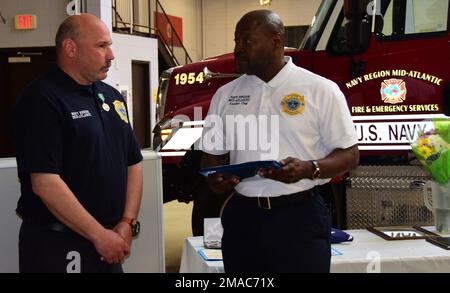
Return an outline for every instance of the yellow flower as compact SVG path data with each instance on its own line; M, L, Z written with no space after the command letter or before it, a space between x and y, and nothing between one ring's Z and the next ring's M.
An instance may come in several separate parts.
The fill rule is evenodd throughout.
M424 138L423 138L418 141L418 146L420 147L430 145L430 141L428 137Z
M419 150L420 155L425 159L428 159L432 154L433 156L434 151L432 147L420 147Z

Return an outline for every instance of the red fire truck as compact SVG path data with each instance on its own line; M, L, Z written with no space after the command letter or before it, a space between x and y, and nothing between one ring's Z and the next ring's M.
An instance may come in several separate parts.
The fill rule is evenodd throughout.
M450 17L449 0L323 0L299 49L286 49L285 54L292 57L295 64L332 80L338 84L346 97L357 131L361 156L361 172L354 176L365 177L369 182L375 178L384 178L397 177L395 182L422 176L421 171L411 171L410 139L420 129L426 129L425 119L444 116L444 89L450 78L450 40L449 35ZM180 158L201 135L201 127L213 95L217 89L237 77L233 54L228 54L167 70L161 75L157 106L157 125L154 131L154 146L164 157L164 183L166 200L191 192L195 185L187 171L180 173ZM384 214L381 220L361 220L363 225L383 221L390 206L392 213L398 213L395 200L375 200ZM424 222L413 218L401 219L400 222ZM379 193L380 188L372 185L370 192ZM419 207L414 213L420 214L424 211ZM187 158L189 166L195 158ZM389 191L389 184L381 186ZM368 194L363 189L360 193ZM402 203L403 208L409 204ZM405 188L414 184L408 183Z

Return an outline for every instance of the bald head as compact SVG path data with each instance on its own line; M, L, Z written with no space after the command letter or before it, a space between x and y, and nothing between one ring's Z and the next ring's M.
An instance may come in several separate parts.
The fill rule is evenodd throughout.
M82 14L69 17L60 25L55 39L57 55L57 65L77 82L84 85L88 85L94 82L105 79L114 57L111 46L112 42L111 36L108 28L105 23L95 16L90 14Z
M248 13L243 16L236 25L235 36L235 47L234 51L236 66L239 72L251 75L256 75L262 80L267 82L277 74L285 64L284 59L284 26L281 19L275 12L267 10L256 10Z
M283 36L284 34L284 25L279 15L272 11L268 10L256 10L248 13L243 16L238 22L237 26L243 26L248 28L252 28L254 29L262 26L267 33L277 33Z
M99 18L91 14L85 13L78 15L74 15L67 18L61 24L58 29L55 39L56 51L58 55L62 49L62 44L65 39L71 39L76 42L80 39L85 32L87 27L88 29L91 25L95 25L104 24Z

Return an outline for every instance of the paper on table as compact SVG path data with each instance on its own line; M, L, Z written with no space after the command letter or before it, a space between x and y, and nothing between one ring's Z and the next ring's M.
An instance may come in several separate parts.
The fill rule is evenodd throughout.
M207 261L222 261L222 251L219 249L200 249L198 252L203 259Z
M341 252L336 249L332 247L331 248L331 256L338 256L343 255Z
M207 261L222 261L222 251L219 249L203 249L203 248L198 251L198 252L203 259ZM336 249L332 247L331 250L331 255L334 256L338 256L343 255L341 252Z

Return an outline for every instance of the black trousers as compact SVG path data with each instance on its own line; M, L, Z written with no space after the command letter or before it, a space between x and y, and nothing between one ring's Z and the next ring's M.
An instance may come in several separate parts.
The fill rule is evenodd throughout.
M124 273L121 264L116 264L110 265L100 260L101 256L97 252L93 244L81 236L71 231L55 231L46 226L37 225L24 221L21 226L19 236L19 269L21 273Z
M330 269L331 252L330 235L331 231L329 214L321 197L315 189L310 196L297 200L290 200L285 204L281 203L268 209L259 207L256 199L250 199L238 194L234 195L225 205L222 216L222 223L224 230L222 241L222 250L225 273L281 273L285 272L298 273L328 273Z

